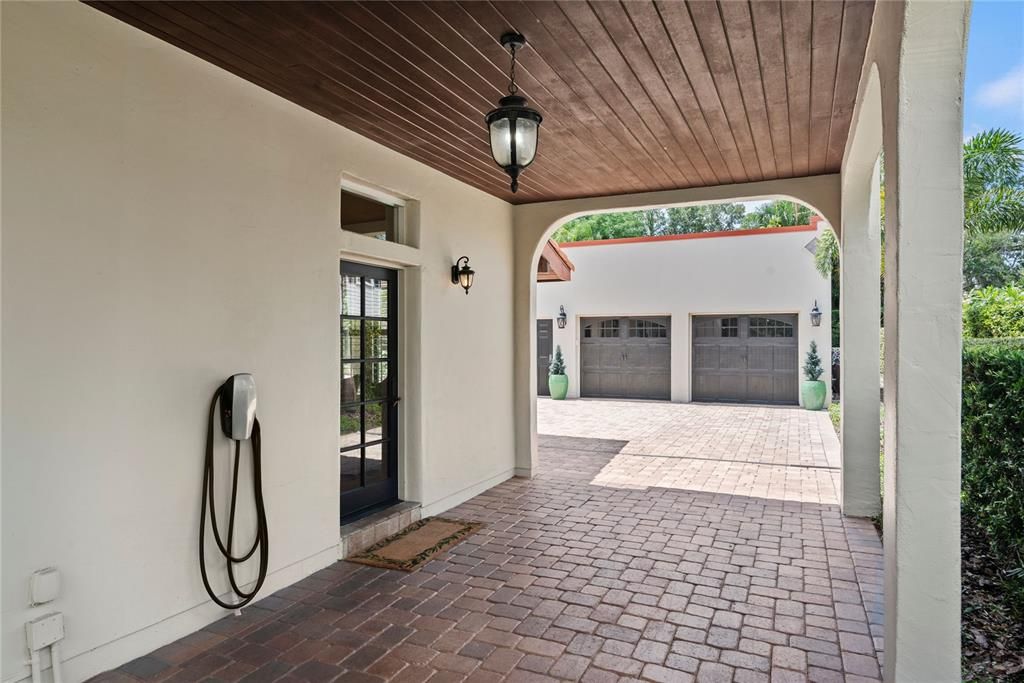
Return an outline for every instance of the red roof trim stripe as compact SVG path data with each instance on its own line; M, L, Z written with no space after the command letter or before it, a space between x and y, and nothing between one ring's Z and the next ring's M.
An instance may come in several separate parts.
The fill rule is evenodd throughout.
M569 248L621 244L655 242L742 236L803 232L813 232L817 230L817 220L810 225L790 226L696 233L609 239L603 240L592 240L576 242L558 243L562 249Z

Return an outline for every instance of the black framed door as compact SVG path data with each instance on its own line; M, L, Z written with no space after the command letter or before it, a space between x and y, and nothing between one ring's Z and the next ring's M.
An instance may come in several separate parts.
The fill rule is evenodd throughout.
M549 383L549 367L553 351L553 334L552 319L538 319L536 332L537 338L537 393L541 396L550 396Z
M388 269L340 261L340 303L341 404L339 449L341 464L341 518L346 520L377 506L394 502L398 497L398 376L397 271Z

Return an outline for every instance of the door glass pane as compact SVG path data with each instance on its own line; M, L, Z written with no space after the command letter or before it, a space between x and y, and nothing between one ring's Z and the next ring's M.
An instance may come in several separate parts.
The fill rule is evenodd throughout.
M386 411L383 403L369 403L365 405L365 432L364 441L369 442L381 439L387 437L386 422Z
M383 399L388 397L387 392L388 362L375 362L373 363L366 363L365 371L367 374L365 381L365 400Z
M721 337L738 337L739 325L739 319L735 317L729 318L721 318Z
M360 321L356 320L347 320L343 319L341 322L341 355L343 359L359 359L361 346L360 331Z
M341 453L341 489L343 492L358 489L361 485L360 466L361 468L361 452L358 448L351 451Z
M364 322L366 331L366 358L388 358L388 326L387 322L379 321L371 321L369 320Z
M342 403L347 403L362 400L362 393L360 385L361 364L357 363L343 363L341 375L341 399Z
M388 317L388 282L385 280L381 280L373 278L365 278L364 292L365 302L365 316L370 317Z
M360 276L343 275L341 279L341 314L346 315L357 316L361 314L361 297Z
M361 415L361 406L356 406L342 407L340 421L340 448L344 449L353 446L360 444L362 440L360 423Z
M363 449L365 460L365 481L367 485L385 479L387 475L386 461L384 457L384 444L377 444Z

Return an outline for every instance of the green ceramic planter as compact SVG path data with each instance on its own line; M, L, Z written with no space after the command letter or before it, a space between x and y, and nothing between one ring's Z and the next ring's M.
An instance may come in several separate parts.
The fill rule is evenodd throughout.
M825 381L815 380L813 381L803 381L801 387L802 400L804 408L808 410L821 410L826 406L827 386Z
M553 400L562 400L566 398L568 387L568 379L567 375L549 375L548 382L550 395Z

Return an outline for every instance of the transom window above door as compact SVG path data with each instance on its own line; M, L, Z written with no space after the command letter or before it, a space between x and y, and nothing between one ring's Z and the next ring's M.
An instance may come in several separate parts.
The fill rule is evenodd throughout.
M389 242L401 242L402 206L388 204L342 189L340 193L340 226L342 230Z

